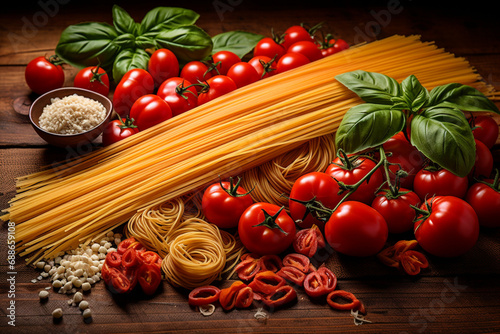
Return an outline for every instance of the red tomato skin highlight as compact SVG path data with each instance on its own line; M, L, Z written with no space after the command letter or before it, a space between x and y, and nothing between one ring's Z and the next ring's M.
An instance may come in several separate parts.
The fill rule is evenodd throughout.
M25 69L25 80L27 84L33 92L40 95L57 88L61 88L63 86L65 77L64 72L61 65L55 65L48 61L43 55L35 58L29 62Z
M495 190L491 186L479 182L472 185L469 189L466 196L466 200L472 207L477 214L480 226L490 228L496 228L500 227L500 192ZM490 179L485 181L491 183L494 181Z
M430 198L434 195L447 196L455 196L460 198L464 198L468 188L469 182L468 178L458 176L445 169L440 169L435 171L431 170L427 170L423 168L415 175L413 188L416 194L423 200Z
M148 71L154 79L155 86L158 87L164 81L172 77L175 77L179 75L179 62L177 58L173 52L167 49L163 48L162 49L158 49L152 54L148 63Z
M113 96L113 106L115 110L120 116L124 117L128 115L132 106L137 99L142 96L153 93L155 87L153 77L145 69L133 69L127 72L122 78L115 89Z
M164 121L169 119L173 116L170 108L165 100L158 96L154 94L148 94L143 96L136 100L132 107L130 111L130 118L133 118L139 129L141 131L145 130Z
M371 206L379 212L384 218L387 224L389 233L396 234L404 233L412 230L414 225L413 220L415 217L415 210L409 205L420 206L421 200L415 192L411 191L407 193L400 195L396 198L392 199L388 199L382 192L378 194L373 201ZM408 189L400 188L401 193L402 192L410 191Z

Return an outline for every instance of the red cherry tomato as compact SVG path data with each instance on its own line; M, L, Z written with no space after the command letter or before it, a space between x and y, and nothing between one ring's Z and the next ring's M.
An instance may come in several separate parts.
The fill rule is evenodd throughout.
M490 150L499 138L499 125L491 116L481 115L479 116L473 116L471 119L471 124L474 137L482 142L483 142Z
M470 179L476 178L483 177L489 178L493 170L494 160L491 151L484 143L477 139L475 139L476 149L475 163L472 169L469 174Z
M289 52L284 55L278 60L277 67L277 74L282 73L287 71L301 66L310 63L310 60L304 55L299 53L295 53Z
M53 56L48 59L43 56L35 58L28 63L25 70L25 80L30 89L35 93L40 95L63 86L65 77L64 72L60 63L56 56Z
M292 44L302 41L313 42L314 42L314 40L310 33L307 29L302 26L298 25L295 25L291 26L285 30L282 45L285 49L289 49Z
M269 57L265 56L256 56L252 58L247 62L251 65L256 69L258 74L261 79L266 78L272 76L277 73L276 72L276 61Z
M330 55L332 55L341 51L349 48L349 44L346 41L342 39L326 39L324 44L321 46L321 50L323 57Z
M387 224L389 233L399 234L400 233L404 233L412 230L414 224L413 220L415 217L415 211L411 206L411 205L419 207L421 201L418 195L414 192L400 187L396 195L392 194L390 190L386 189L380 191L372 202L371 206L383 216Z
M229 77L224 75L217 75L212 77L206 81L206 87L202 89L199 93L198 98L198 106L208 102L237 89L235 82Z
M219 74L226 75L229 69L235 64L241 62L240 57L234 53L230 51L219 51L212 55L212 62L214 66L217 71L215 71L215 75ZM213 73L214 76L214 72Z
M342 182L347 185L351 185L355 184L368 174L376 165L376 163L368 158L352 156L353 157L338 157L334 159L325 172L338 182ZM374 199L377 190L383 182L383 175L381 169L377 169L369 178L368 182L363 182L348 198L348 200L357 201L370 205Z
M247 208L240 218L238 226L238 233L242 242L246 249L253 253L261 255L266 255L279 254L286 250L292 243L296 232L295 223L286 212L283 207L268 203L259 202L253 204Z
M231 177L229 181L223 181L210 185L205 191L202 198L202 210L207 220L212 223L223 229L237 227L239 221L242 214L249 206L253 204L253 201L248 192L239 185L241 180L239 180L235 185Z
M462 255L471 249L475 244L479 235L479 224L477 215L471 205L464 200L454 196L435 196L420 206L420 209L423 213L417 216L414 228L415 237L419 245L427 252L435 256L442 257L454 257Z
M469 182L467 177L460 177L443 168L427 167L420 170L415 176L413 189L418 196L423 200L427 199L435 195L448 196L455 196L460 198L464 198L467 191Z
M301 230L296 233L293 244L293 248L297 253L302 254L311 258L316 254L317 250L325 247L325 243L323 235L320 229L315 225L310 228L306 228Z
M490 179L474 183L469 189L466 196L466 200L472 207L477 214L480 226L495 228L500 227L500 220L499 216L500 212L500 191L499 180L498 178L494 180Z
M250 64L246 62L239 62L235 64L228 70L227 75L229 77L233 80L238 88L240 88L247 85L257 81L260 79L260 76L256 69Z
M384 218L380 213L373 208L363 203L355 201L346 201L341 204L333 213L325 226L325 237L329 245L337 252L350 256L363 257L375 255L382 249L388 237L388 228Z
M103 132L102 137L102 142L103 146L107 146L119 141L130 136L139 132L139 130L132 120L125 118L120 118L120 119L109 122L106 126Z
M208 65L200 61L191 61L184 66L181 71L180 76L193 84L196 84L204 82L213 76L212 75L209 70ZM202 90L202 86L201 85L195 86L195 88L198 92Z
M164 81L169 78L179 76L179 62L177 58L173 52L167 49L161 48L163 49L158 49L152 54L148 63L148 71L154 79L155 86L157 87Z
M197 106L198 100L198 94L195 87L187 80L180 77L171 77L163 82L158 89L157 95L166 101L172 112L172 116L177 116Z
M138 69L132 69L125 74L117 85L113 95L113 107L118 114L123 117L129 115L130 109L136 100L140 97L147 94L152 94L154 90L154 81L151 75L146 70L137 68Z
M142 131L169 119L172 117L172 112L167 102L160 97L154 94L149 94L139 97L132 106L130 113L130 118L134 119L138 127L139 131Z
M75 77L74 82L74 86L77 87L90 90L101 94L108 97L109 91L109 79L107 74L104 69L98 66L91 66L80 70Z
M287 52L290 53L299 53L305 55L311 62L323 58L322 52L321 51L315 43L311 41L300 41L293 44L288 48Z
M330 214L326 214L321 210L316 209L324 207L331 210L340 202L344 195L338 195L340 189L337 182L328 174L320 172L312 172L303 175L296 180L293 185L290 193L289 208L290 214L293 220L302 228L309 228L316 225L322 229Z
M259 41L256 45L254 49L253 56L264 56L268 57L277 61L286 53L286 49L272 38L270 37L265 37Z

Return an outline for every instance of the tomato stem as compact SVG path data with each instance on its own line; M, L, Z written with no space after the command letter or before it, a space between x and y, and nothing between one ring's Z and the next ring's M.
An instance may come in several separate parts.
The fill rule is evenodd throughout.
M238 194L237 191L240 185L242 179L239 176L236 184L234 184L233 179L232 177L229 177L229 185L230 185L229 189L225 188L222 183L222 181L219 176L219 182L222 189L232 197L243 197L248 195L254 190L255 186L249 191L243 194Z
M98 72L100 67L100 65L98 65L93 69L91 69L92 76L89 81L92 82L97 81L104 86L108 88L108 86L102 81L101 77L107 74L105 73L107 72L100 73Z
M288 235L288 233L282 229L280 225L275 222L277 218L284 208L284 206L283 206L273 215L268 214L263 208L262 210L264 214L265 218L263 222L255 225L252 227L263 226L271 229L278 228L283 234Z

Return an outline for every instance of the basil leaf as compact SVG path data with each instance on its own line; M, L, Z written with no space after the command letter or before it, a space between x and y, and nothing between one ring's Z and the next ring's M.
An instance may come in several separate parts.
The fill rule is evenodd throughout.
M56 54L67 63L78 68L99 65L107 71L111 71L115 57L120 52L121 47L113 42L118 36L114 27L106 23L90 22L77 24L68 26L62 33L55 50Z
M400 85L396 80L385 75L379 73L357 70L355 71L349 72L338 75L335 78L345 86L357 94L362 99L366 102L389 105L392 104L391 98L401 96L402 93Z
M126 72L127 72L131 69L136 68L147 69L148 64L150 56L145 50L137 48L138 49L126 49L120 52L116 58L114 63L112 72L113 76L113 80L118 83Z
M462 111L477 112L479 111L492 112L500 114L498 107L482 93L473 87L457 83L453 83L436 87L430 92L430 98L429 105L436 105L445 104L450 107L454 107Z
M174 7L156 7L146 14L140 24L139 35L143 35L147 33L160 33L161 31L175 28L186 25L193 25L200 16L192 10Z
M202 29L194 25L190 25L162 31L156 36L155 41L158 48L165 48L170 50L175 54L178 59L180 64L184 64L190 61L203 59L211 54L213 45L211 37Z
M156 48L156 44L154 38L153 38L143 35L136 37L135 42L136 47L144 49L150 49L148 48L154 49Z
M123 9L117 5L113 5L112 10L113 24L115 28L118 33L123 34L129 33L135 35L137 34L137 28L138 28L137 24L129 14Z
M243 31L229 31L217 35L212 38L213 44L212 55L219 51L230 51L242 58L247 54L254 49L255 45L265 36L257 34Z
M391 105L385 105L365 103L356 106L347 111L342 120L336 133L335 144L337 149L341 148L347 153L355 153L365 149L381 145L391 137L402 130L405 124L405 118L404 113L398 110L391 109Z
M412 112L417 112L425 106L427 102L429 97L429 93L427 89L423 87L416 77L417 76L411 75L402 81L401 85L403 92L403 99L406 101L409 108Z
M133 34L127 33L125 34L119 35L118 37L113 40L113 44L117 45L118 46L122 49L133 48L135 45L135 37Z
M411 143L422 153L428 158L439 165L457 175L463 177L467 175L475 164L475 142L469 125L464 115L460 110L442 105L438 105L429 108L419 114L415 114L410 124L411 130Z

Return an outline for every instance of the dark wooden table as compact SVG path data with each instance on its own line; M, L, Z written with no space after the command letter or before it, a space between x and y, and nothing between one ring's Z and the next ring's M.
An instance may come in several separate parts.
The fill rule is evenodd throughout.
M365 304L370 322L356 327L349 313L332 311L327 304L312 302L303 292L299 292L298 302L285 309L269 313L266 322L254 319L255 309L224 312L219 308L211 317L204 317L188 306L185 293L164 283L160 292L149 298L134 295L128 300L114 298L101 283L85 296L93 311L93 323L85 323L78 308L67 307L68 296L52 293L47 303L39 302L38 292L51 284L46 280L31 284L37 273L23 264L23 259L18 258L13 275L7 265L7 223L1 225L0 333L23 333L198 332L202 333L217 332L340 332L411 333L443 332L452 333L500 333L500 233L496 230L482 230L477 245L464 256L453 259L430 258L430 268L415 278L407 277L382 265L374 259L354 259L337 256L333 259L339 269L339 288L354 292ZM272 28L279 33L291 25L303 22L313 24L324 21L326 28L352 44L386 37L396 34L416 34L459 56L466 57L489 84L500 90L500 24L493 7L471 4L466 7L453 3L418 1L381 1L377 3L336 1L329 5L314 1L297 4L271 1L215 0L217 1L117 2L139 22L147 11L159 5L185 7L196 10L201 16L197 24L211 35L238 29L269 35ZM39 170L41 166L84 152L70 152L47 146L31 128L26 114L30 99L34 98L24 81L24 69L29 60L39 55L52 54L62 30L69 25L84 21L111 21L111 3L42 0L37 2L17 1L2 9L0 16L0 164L0 209L6 208L8 200L15 195L14 178ZM66 313L60 323L54 323L50 312L57 307L62 307ZM66 85L71 85L76 71L66 66ZM500 167L500 140L494 148L496 166ZM15 328L8 324L10 314L15 315ZM15 312L8 309L15 302Z

